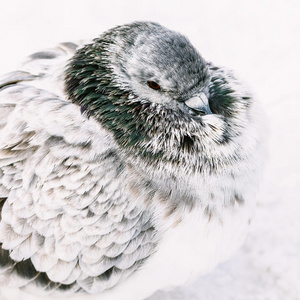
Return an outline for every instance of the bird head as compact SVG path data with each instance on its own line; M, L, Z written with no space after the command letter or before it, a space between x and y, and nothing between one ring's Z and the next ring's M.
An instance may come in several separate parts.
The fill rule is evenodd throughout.
M111 132L120 148L127 158L136 158L146 164L157 167L162 165L188 172L200 172L204 170L211 172L218 169L239 157L239 144L232 142L241 135L248 119L247 112L252 100L247 94L239 93L237 82L232 75L206 62L186 37L155 23L147 22L136 22L130 24L116 27L106 32L92 42L79 49L67 65L65 82L67 94L71 100L79 105L83 113L98 120L104 128Z

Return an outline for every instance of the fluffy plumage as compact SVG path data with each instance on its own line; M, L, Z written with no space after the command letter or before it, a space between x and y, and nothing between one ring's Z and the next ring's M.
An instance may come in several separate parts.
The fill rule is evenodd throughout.
M157 24L148 22L137 22L111 29L90 43L79 47L71 43L60 44L57 48L31 55L22 70L5 75L0 82L0 284L45 296L90 294L91 299L101 292L101 299L143 299L158 289L183 284L208 271L232 254L243 242L253 212L255 192L263 159L263 130L258 104L241 86L231 72L206 62L186 38Z

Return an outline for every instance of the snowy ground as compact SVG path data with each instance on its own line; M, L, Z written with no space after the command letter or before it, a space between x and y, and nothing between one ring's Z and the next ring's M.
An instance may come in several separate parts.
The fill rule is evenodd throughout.
M0 73L14 69L26 55L61 41L69 41L96 36L104 30L116 25L136 20L150 20L155 21L187 35L206 59L231 68L244 80L262 103L267 113L270 126L270 157L258 197L258 205L256 217L245 245L231 260L222 265L213 273L199 279L193 285L168 292L159 292L152 296L151 300L287 300L300 300L300 160L299 156L300 136L299 132L300 124L300 43L299 0L263 0L259 1L221 0L214 1L194 0L177 1L173 0L161 1L83 0L47 0L16 0L10 1L0 0L1 7L0 14Z

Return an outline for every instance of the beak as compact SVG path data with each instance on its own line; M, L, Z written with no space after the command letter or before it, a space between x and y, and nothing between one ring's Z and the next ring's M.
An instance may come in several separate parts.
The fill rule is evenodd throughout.
M196 113L202 115L212 114L212 113L209 106L209 102L206 96L202 91L201 93L185 101L185 104Z

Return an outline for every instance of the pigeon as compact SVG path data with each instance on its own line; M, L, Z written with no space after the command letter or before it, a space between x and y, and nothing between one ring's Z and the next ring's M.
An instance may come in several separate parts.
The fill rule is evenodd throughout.
M262 111L258 102L235 77L232 71L215 65L205 60L186 37L156 23L140 21L114 27L88 43L63 43L54 48L32 54L19 70L2 76L0 83L0 291L10 299L64 299L139 300L147 298L156 291L187 284L209 272L232 255L244 242L255 208L255 201L264 161L265 132Z

